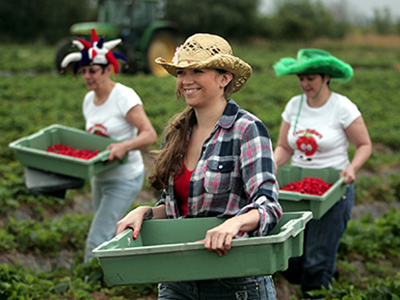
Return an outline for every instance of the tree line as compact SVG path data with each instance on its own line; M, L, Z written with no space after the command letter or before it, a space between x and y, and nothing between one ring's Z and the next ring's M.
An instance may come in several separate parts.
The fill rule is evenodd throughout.
M218 34L230 39L245 40L249 38L260 37L272 40L310 40L321 37L325 37L339 39L344 38L352 26L345 16L341 16L329 9L320 1L302 0L286 0L276 1L275 11L271 14L265 15L260 14L259 9L260 0L201 0L178 0L170 1L166 0L164 6L164 17L177 23L179 27L180 35L186 37L197 32L208 32ZM43 41L49 44L54 44L64 37L68 36L70 26L74 23L97 20L97 7L94 0L0 0L0 37L5 41L22 43L27 42ZM400 20L395 23L391 20L390 11L386 9L383 11L375 10L375 16L371 23L376 33L381 34L400 33Z

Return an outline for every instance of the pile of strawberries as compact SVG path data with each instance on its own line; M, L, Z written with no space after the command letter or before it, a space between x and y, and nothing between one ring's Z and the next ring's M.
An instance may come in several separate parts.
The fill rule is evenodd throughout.
M300 181L292 182L281 188L279 189L282 190L296 192L307 194L322 196L333 184L328 183L323 180L319 178L306 177Z
M47 152L50 152L74 157L88 160L95 156L99 153L99 150L92 151L88 149L82 150L76 149L72 147L58 143L58 144L51 146L48 147Z

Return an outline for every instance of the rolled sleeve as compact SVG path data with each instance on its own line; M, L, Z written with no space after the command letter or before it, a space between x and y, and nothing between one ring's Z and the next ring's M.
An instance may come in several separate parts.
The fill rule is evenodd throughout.
M241 215L246 213L253 209L258 209L260 216L260 221L258 229L252 232L248 232L249 236L265 236L276 226L282 215L282 210L281 206L278 201L271 201L265 196L261 196L254 202L247 205L240 210L237 215Z
M242 138L241 155L241 168L246 192L251 200L251 202L240 210L237 215L245 213L252 209L258 209L260 214L260 221L259 228L253 232L248 233L252 236L265 236L274 228L282 215L282 208L278 201L278 185L275 174L275 170L273 158L272 144L266 129L260 121L251 124L251 126L247 126Z

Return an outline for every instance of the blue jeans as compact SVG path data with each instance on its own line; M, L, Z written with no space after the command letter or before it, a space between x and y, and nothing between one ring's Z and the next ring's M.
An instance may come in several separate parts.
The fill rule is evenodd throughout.
M117 222L122 219L129 209L140 191L141 190L144 178L144 171L142 174L133 179L125 180L101 181L91 180L93 204L94 208L94 217L91 224L86 243L84 262L91 261L93 257L92 250L104 242L109 240L115 236L117 228Z
M158 299L161 300L212 300L259 300L276 300L275 288L271 276L258 276L254 277L250 277L232 278L212 280L206 280L183 282L163 283L159 285L159 292Z
M351 215L351 211L354 203L354 186L352 184L347 186L345 195L319 220L311 220L306 226L304 236L304 252L302 256L289 259L289 269L281 273L292 283L301 285L302 293L306 299L314 299L307 295L307 291L318 290L323 286L327 288L332 284L334 274L336 267L336 257L341 238L346 228Z

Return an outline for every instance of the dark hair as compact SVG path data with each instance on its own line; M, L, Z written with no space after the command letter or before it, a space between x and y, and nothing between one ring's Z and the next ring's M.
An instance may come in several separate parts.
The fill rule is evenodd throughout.
M323 80L324 80L327 74L321 73L315 73L321 76ZM327 84L328 88L330 84L330 80L328 80ZM308 75L306 74L296 74L297 76L304 75Z
M101 67L102 69L102 74L104 74L106 69L109 65L110 64L89 64L87 65L83 65L80 67L87 67L96 66L96 65Z
M322 80L324 80L327 74L321 73L318 74L324 79ZM330 78L327 83L328 88L330 84Z

